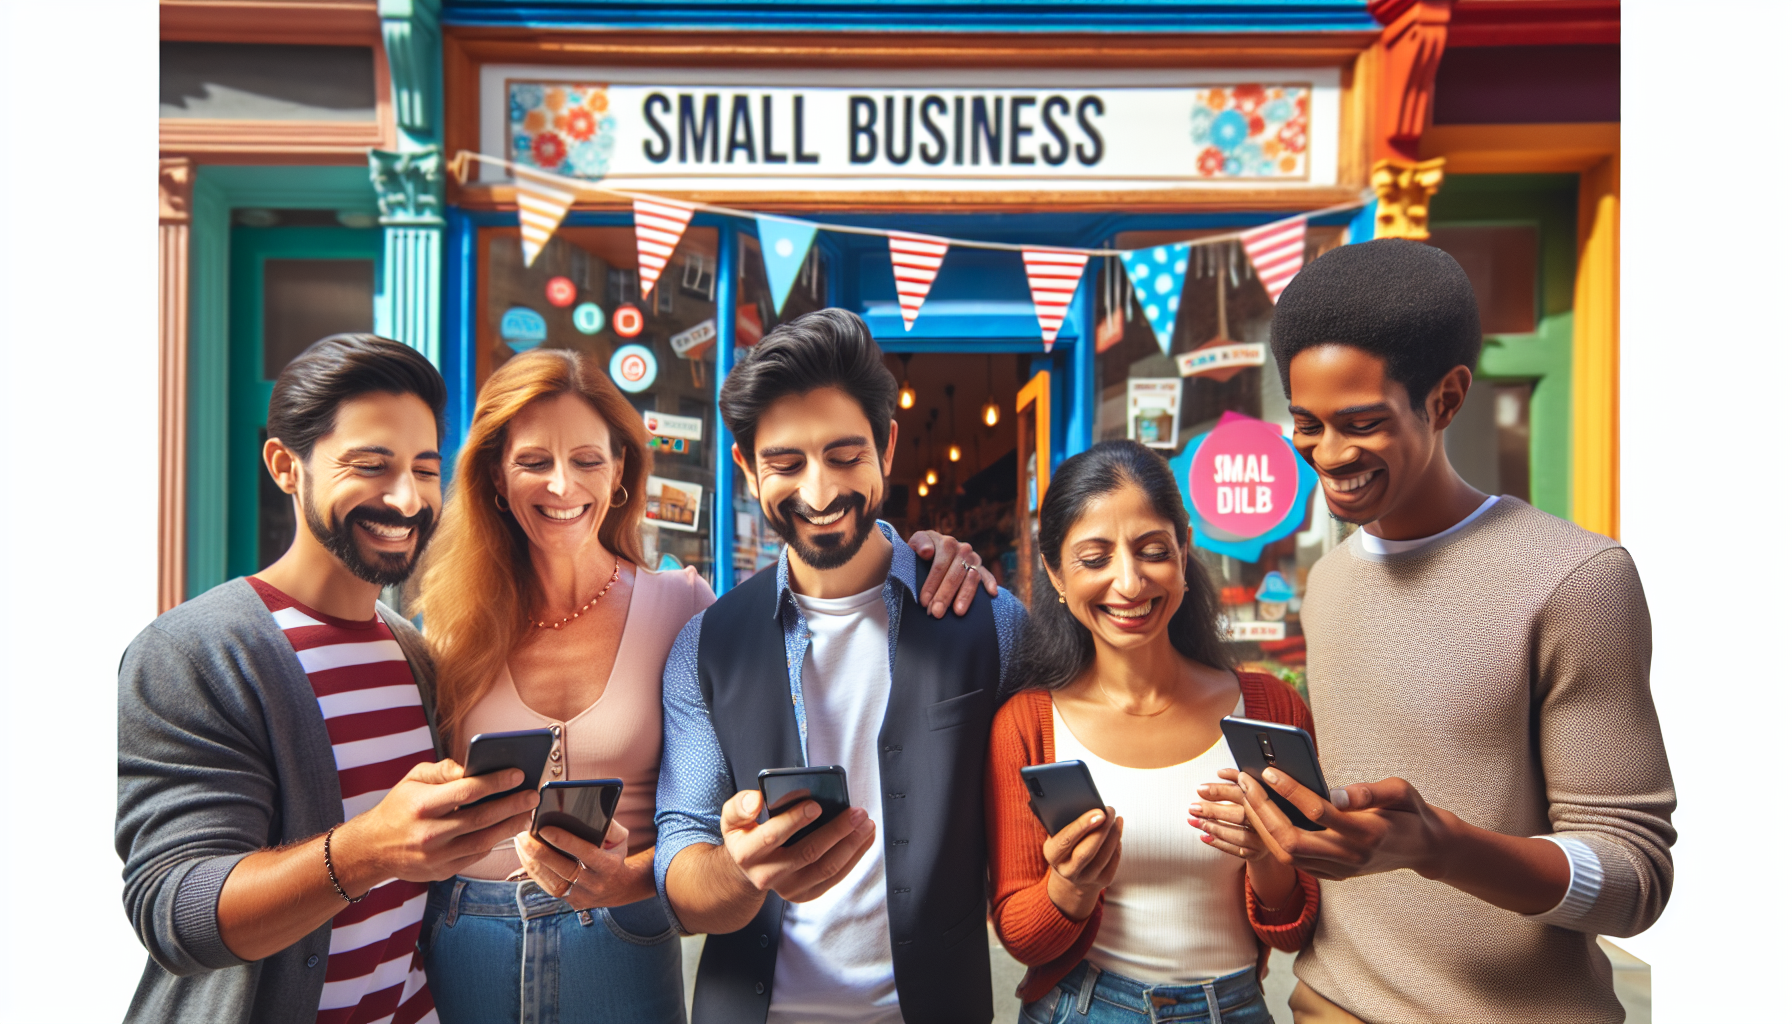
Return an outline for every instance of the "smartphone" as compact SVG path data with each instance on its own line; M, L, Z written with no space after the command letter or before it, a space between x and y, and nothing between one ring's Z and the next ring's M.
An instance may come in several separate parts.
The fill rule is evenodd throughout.
M464 776L478 776L508 768L515 768L524 772L523 782L518 786L463 806L472 807L521 791L537 788L547 759L554 742L552 730L542 729L478 734L471 738Z
M617 807L623 787L621 779L605 779L560 781L550 782L541 789L541 801L535 810L530 829L531 836L541 840L541 829L548 826L559 827L586 842L601 848Z
M840 765L761 770L757 777L768 817L775 815L806 799L813 799L821 806L821 815L787 839L783 846L792 846L850 808L845 769Z
M1330 800L1330 791L1321 772L1314 743L1306 731L1297 727L1251 719L1228 716L1221 720L1221 727L1239 770L1261 783L1263 769L1273 766L1325 800ZM1320 831L1323 827L1311 821L1282 796L1265 785L1270 797L1294 825L1309 831Z
M1078 759L1019 768L1020 774L1029 792L1029 806L1049 835L1055 835L1083 815L1105 807L1086 764Z

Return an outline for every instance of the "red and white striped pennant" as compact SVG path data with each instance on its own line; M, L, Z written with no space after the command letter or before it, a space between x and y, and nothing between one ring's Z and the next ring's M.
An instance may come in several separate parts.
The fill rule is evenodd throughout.
M639 292L643 300L649 295L678 245L695 211L694 205L666 199L637 199L633 203L638 260Z
M1303 216L1276 222L1241 234L1240 240L1273 304L1303 265L1307 219Z
M1021 251L1045 349L1050 350L1058 334L1070 303L1077 289L1089 258L1086 253L1028 247Z
M576 198L576 194L558 183L555 179L521 166L512 165L517 187L517 196L522 248L526 267L531 266L559 225Z
M931 287L950 244L949 240L932 236L892 231L888 237L890 256L905 331L910 329Z

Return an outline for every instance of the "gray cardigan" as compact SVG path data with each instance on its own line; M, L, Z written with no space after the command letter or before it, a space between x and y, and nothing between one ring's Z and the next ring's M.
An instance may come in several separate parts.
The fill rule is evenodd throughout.
M240 960L221 940L216 910L225 880L238 861L252 852L313 837L344 820L341 795L331 744L313 689L291 646L252 586L239 577L165 613L139 634L124 654L119 673L117 851L124 862L124 908L150 957L127 1015L127 1021L314 1022L326 972L331 926L327 923L292 946L257 963ZM378 609L408 657L435 738L434 675L425 644L416 629L398 613L381 604Z

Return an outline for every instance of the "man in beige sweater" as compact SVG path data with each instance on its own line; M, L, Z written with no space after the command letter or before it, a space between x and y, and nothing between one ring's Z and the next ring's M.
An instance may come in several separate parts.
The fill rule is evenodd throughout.
M1482 343L1479 318L1469 280L1448 254L1417 242L1382 240L1335 249L1309 265L1282 294L1271 341L1294 412L1294 444L1318 472L1331 515L1363 527L1312 568L1301 614L1309 645L1309 693L1330 794L1313 794L1271 768L1263 778L1324 828L1310 833L1293 826L1249 777L1203 788L1202 816L1239 822L1247 815L1287 861L1324 879L1317 935L1296 963L1295 1021L1618 1022L1624 1018L1597 935L1635 935L1659 917L1671 889L1674 792L1649 686L1650 619L1637 572L1623 547L1512 498L1483 496L1459 477L1447 458L1442 434L1464 402Z

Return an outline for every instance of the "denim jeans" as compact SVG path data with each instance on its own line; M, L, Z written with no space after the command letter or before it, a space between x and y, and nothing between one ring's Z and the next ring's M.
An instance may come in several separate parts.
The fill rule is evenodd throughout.
M1019 1024L1200 1024L1271 1024L1273 1019L1261 991L1255 966L1201 984L1179 985L1151 985L1102 970L1086 960L1071 971L1049 994L1020 1008Z
M533 882L494 882L459 877L432 885L418 942L441 1024L579 1024L605 1022L684 1024L685 1013L680 943L657 898L619 907L580 911L540 890Z

